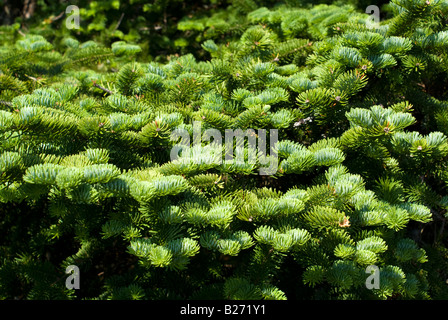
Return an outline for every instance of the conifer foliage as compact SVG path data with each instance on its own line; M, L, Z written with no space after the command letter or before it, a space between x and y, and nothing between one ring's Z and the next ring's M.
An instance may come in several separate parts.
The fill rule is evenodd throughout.
M354 5L322 4L310 6L301 1L286 1L275 6L268 1L233 1L219 10L208 11L208 16L188 15L176 22L178 36L173 40L178 54L154 57L144 56L151 44L135 38L111 35L109 30L98 29L111 41L86 40L64 29L60 41L51 42L39 27L23 32L17 24L0 28L0 299L124 299L147 300L176 299L448 299L448 246L446 225L448 204L448 67L448 2L443 0L422 1L393 0L385 7L391 16L372 29L367 23L370 16ZM243 142L223 140L222 146L205 140L206 129L221 131L242 129L259 136L262 129L271 140L275 131L278 138L268 158L277 157L277 169L270 175L259 174L267 159L261 157L250 163L249 135ZM66 287L66 267L76 265L82 277L79 290ZM158 12L178 1L156 1L151 5L136 1L145 11ZM371 265L379 269L379 287L370 288L366 283ZM240 150L245 162L225 161L225 148ZM180 147L171 134L179 129L189 133L191 140ZM196 145L193 140L199 126L201 141Z

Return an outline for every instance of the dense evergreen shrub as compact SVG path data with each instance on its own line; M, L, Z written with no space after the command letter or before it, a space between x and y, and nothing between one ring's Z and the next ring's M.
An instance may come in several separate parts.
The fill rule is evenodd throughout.
M136 1L125 4L116 1L86 2L84 10L95 10L80 31L38 26L24 30L19 23L0 27L0 238L0 298L5 299L360 299L447 299L448 259L446 222L448 170L447 23L448 1L395 0L385 6L391 16L371 29L362 2L350 4L313 4L303 1L263 2L236 0L227 5L211 1L214 9L169 20L162 37L168 37L167 53L155 53L164 46L127 21L128 35L103 22L94 36L97 3L112 22L133 5L144 12L133 13L136 21L145 24L145 11L157 14L177 1L160 1L160 8ZM192 142L199 129L201 136L209 130L252 130L259 137L264 131L268 138L265 144L275 143L267 159L279 161L273 174L261 175L265 157L250 163L249 142L223 141L222 147L204 140L198 146ZM67 266L78 266L82 278L79 291L66 288ZM171 137L178 129L193 137L179 152L175 161L172 154L179 142ZM223 148L243 150L245 162L225 162ZM366 286L369 266L378 266L380 288Z

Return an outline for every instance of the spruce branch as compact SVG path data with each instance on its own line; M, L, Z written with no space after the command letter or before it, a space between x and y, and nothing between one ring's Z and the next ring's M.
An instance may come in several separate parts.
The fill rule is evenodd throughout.
M5 106L11 107L12 105L12 103L8 101L0 100L0 104L7 105Z
M97 81L93 81L92 86L97 88L105 92L110 95L112 95L115 93L110 90L102 86L97 83L95 82Z

